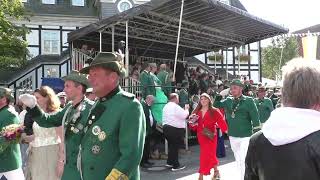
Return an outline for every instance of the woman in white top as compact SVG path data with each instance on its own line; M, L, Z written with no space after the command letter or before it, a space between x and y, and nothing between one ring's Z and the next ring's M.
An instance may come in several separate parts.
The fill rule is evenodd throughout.
M30 175L27 178L27 180L59 180L63 172L64 163L64 149L62 133L62 127L54 128L43 128L39 126L35 121L32 126L34 134L32 135L34 138L32 142L30 142L28 163L27 163ZM60 102L54 91L49 87L47 86L43 86L39 89L35 90L34 94L37 99L37 103L44 112L49 113L55 113L59 110L60 106Z

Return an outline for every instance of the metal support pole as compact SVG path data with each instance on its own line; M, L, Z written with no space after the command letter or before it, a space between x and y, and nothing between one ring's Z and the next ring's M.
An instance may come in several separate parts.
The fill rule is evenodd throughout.
M175 60L174 67L173 78L175 82L175 80L176 68L178 55L179 45L180 38L181 28L182 20L183 10L184 4L184 0L181 0L181 7L180 18L179 23L178 34L176 47Z
M240 78L240 47L237 47L238 57L238 75Z
M228 48L226 48L226 78L228 81Z
M126 72L126 76L129 76L129 53L128 42L129 44L128 40L129 42L128 33L128 21L126 21L126 43L125 58L125 64Z
M115 48L114 47L114 32L115 28L113 24L112 29L112 51L113 53Z
M102 32L100 30L99 34L100 32L100 52L102 52Z
M216 63L217 59L216 56L216 52L214 52L215 57L214 68L215 76L217 74L216 67Z

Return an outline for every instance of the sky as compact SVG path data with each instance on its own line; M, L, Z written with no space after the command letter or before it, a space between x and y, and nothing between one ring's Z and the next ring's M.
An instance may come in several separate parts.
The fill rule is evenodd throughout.
M250 14L257 16L261 18L283 26L289 28L290 32L291 32L311 26L318 24L320 24L320 12L319 14L320 6L320 0L240 0L246 8Z

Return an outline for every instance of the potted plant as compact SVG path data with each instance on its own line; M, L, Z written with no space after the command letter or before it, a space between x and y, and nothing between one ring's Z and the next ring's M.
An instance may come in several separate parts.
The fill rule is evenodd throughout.
M240 62L248 62L250 60L251 56L246 54L240 54ZM239 60L239 56L236 56L235 59L238 60Z
M217 54L209 55L208 57L209 61L215 62L214 61L218 62L222 62L220 61L224 59L224 58L222 54L218 53Z

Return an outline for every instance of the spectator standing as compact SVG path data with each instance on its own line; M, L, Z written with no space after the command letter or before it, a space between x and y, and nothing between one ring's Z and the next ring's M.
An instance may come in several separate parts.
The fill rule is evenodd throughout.
M167 67L166 64L161 64L160 67L160 71L157 75L157 76L161 83L162 89L166 95L167 97L171 92L171 87L162 87L165 86L171 86L171 82L169 74L167 71Z
M154 164L149 161L151 151L150 148L150 143L153 131L155 130L156 124L152 113L150 108L154 102L154 98L152 95L148 95L145 100L143 100L141 104L142 104L146 120L146 133L145 142L144 146L143 155L140 165L141 167L145 168L149 167L153 165Z
M181 170L185 168L185 166L180 164L179 162L178 153L178 149L183 146L186 123L186 118L188 117L189 113L189 106L187 105L184 109L179 106L179 98L178 94L174 93L171 93L169 97L169 101L165 106L163 109L163 132L165 137L168 142L168 152L167 167L172 168L171 171L176 171Z
M224 117L218 109L213 107L211 99L209 95L204 92L200 97L200 102L194 111L193 111L191 116L197 115L198 119L197 124L190 123L191 130L197 130L197 136L200 147L200 163L199 176L199 180L203 180L203 175L210 175L210 171L213 167L214 171L213 180L217 180L220 179L220 175L219 171L217 167L219 162L216 156L217 142L217 136L218 134L216 130L217 126L218 125L224 133L227 131L227 125L224 119ZM213 136L206 134L205 130L210 132Z
M319 119L320 115L320 64L319 60L295 59L288 62L282 69L283 74L282 103L283 107L278 108L273 111L269 119L265 123L261 131L255 134L251 137L246 160L246 169L245 180L320 180L320 175L319 171L320 163L320 123Z

